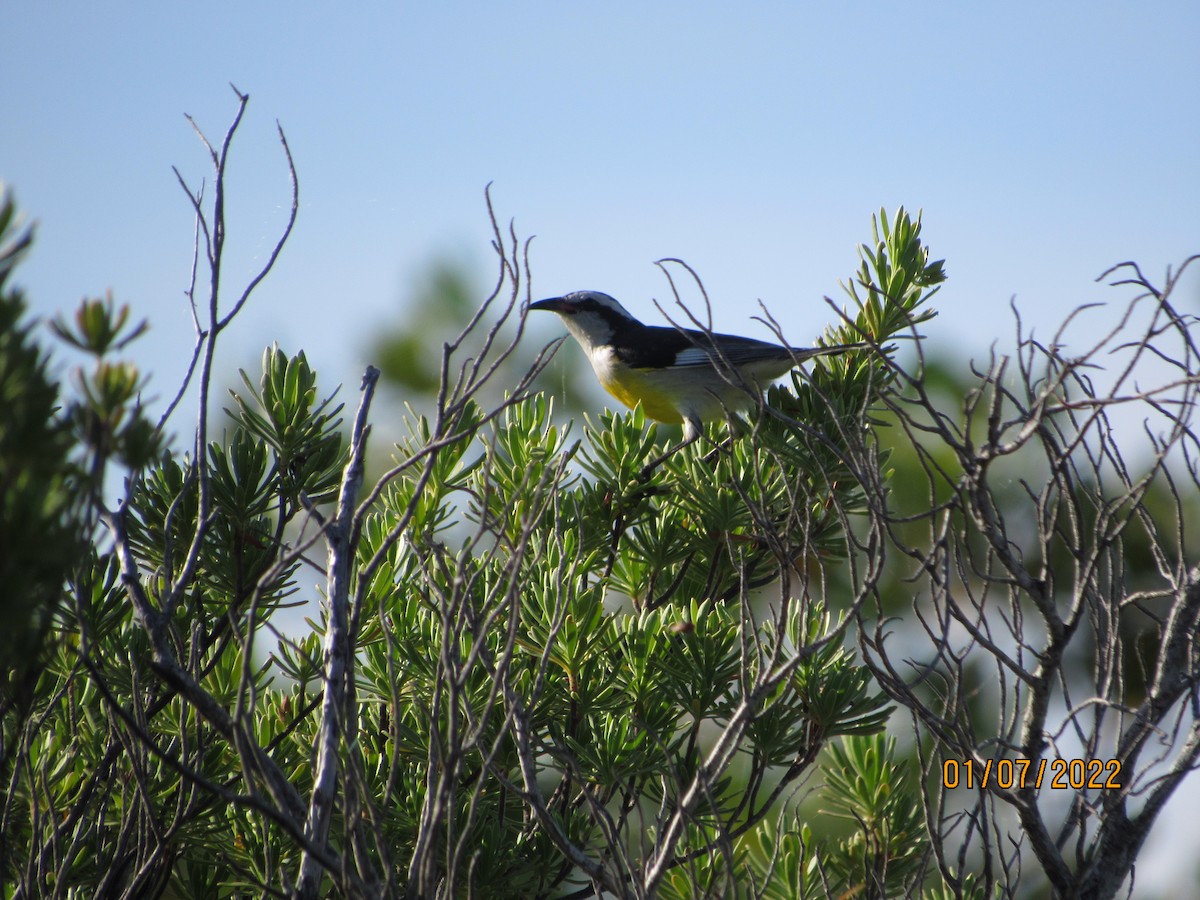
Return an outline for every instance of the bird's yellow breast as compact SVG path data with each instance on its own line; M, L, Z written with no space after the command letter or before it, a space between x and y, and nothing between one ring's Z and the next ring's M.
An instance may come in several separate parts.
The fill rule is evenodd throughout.
M659 422L678 424L684 421L679 411L670 398L660 390L656 389L650 378L642 374L638 370L622 366L605 366L596 370L601 385L613 396L626 406L632 408L640 402L643 410L648 417Z

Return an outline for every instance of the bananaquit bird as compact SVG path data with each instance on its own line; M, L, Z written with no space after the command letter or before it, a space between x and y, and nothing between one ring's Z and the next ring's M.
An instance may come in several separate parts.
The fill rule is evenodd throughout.
M646 325L635 319L615 298L601 292L580 291L530 304L529 309L555 312L585 352L602 387L631 409L640 401L646 416L661 422L683 425L683 448L701 436L704 421L724 417L726 412L749 408L755 393L807 359L862 348L867 344L851 344L814 348L793 348L745 337Z

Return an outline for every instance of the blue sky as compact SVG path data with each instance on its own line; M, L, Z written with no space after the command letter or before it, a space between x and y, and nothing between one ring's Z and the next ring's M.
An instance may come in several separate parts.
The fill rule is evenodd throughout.
M1060 5L870 4L569 3L364 5L355 9L219 3L203 5L6 4L0 14L5 51L0 171L39 226L37 250L19 275L39 313L62 309L109 288L153 323L153 333L136 349L163 397L182 373L192 325L182 298L190 257L191 213L169 167L196 181L208 174L202 149L182 116L186 111L215 139L223 133L235 108L230 81L253 98L232 162L229 238L233 274L250 272L271 248L287 205L287 182L273 130L277 118L288 134L301 179L301 210L295 236L226 349L231 363L252 366L268 341L306 350L328 383L357 384L373 331L384 318L401 316L415 276L437 254L475 261L485 284L492 274L482 190L491 181L497 210L534 241L534 294L542 297L582 288L607 290L647 320L668 289L652 260L679 255L698 269L710 290L717 329L767 336L749 317L761 298L797 344L811 340L830 318L822 302L856 267L855 250L879 207L923 209L926 238L951 275L928 333L932 347L981 354L992 340L1011 343L1010 296L1033 323L1052 328L1074 304L1122 296L1091 283L1106 266L1132 257L1154 275L1200 249L1200 7L1193 3Z
M1112 263L1136 258L1153 277L1200 249L1200 5L1191 0L1156 3L600 3L250 4L218 1L200 4L5 3L0 10L4 52L0 92L0 173L39 228L37 247L17 276L38 314L49 314L109 289L153 325L136 350L160 397L169 398L186 365L192 325L185 300L193 216L170 166L195 183L208 175L205 156L182 114L219 139L236 108L229 81L252 97L232 162L229 236L233 279L260 266L285 217L289 191L273 123L286 129L301 178L301 211L294 238L230 340L225 359L254 367L264 344L305 349L328 385L356 386L378 323L402 315L414 278L439 254L474 261L485 285L492 273L483 190L491 181L497 210L534 242L534 295L549 296L580 288L606 290L647 320L668 288L652 260L682 256L705 277L718 330L767 336L750 318L761 298L795 344L810 341L830 318L821 300L856 268L855 246L870 236L870 216L881 207L924 209L925 236L950 275L927 333L931 349L979 355L993 342L1012 345L1011 297L1038 328L1051 329L1078 303L1127 297L1091 282ZM1195 310L1200 284L1193 272L1179 305Z

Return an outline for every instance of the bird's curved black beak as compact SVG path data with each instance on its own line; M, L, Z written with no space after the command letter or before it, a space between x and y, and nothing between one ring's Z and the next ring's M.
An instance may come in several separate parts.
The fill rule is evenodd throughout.
M559 297L541 300L530 304L528 308L530 311L537 310L544 310L559 313L569 313L574 312L574 307L564 298Z

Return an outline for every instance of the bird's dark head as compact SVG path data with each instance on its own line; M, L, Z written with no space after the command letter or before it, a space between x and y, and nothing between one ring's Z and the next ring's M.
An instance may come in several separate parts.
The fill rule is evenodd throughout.
M605 317L615 317L625 320L636 321L632 315L617 301L609 295L598 291L577 291L555 298L547 299L530 304L529 310L545 310L555 312L561 315L575 315L592 313Z
M570 332L586 350L604 345L620 330L639 323L619 302L605 293L594 291L577 291L555 298L543 300L530 304L529 310L545 310L558 314Z

